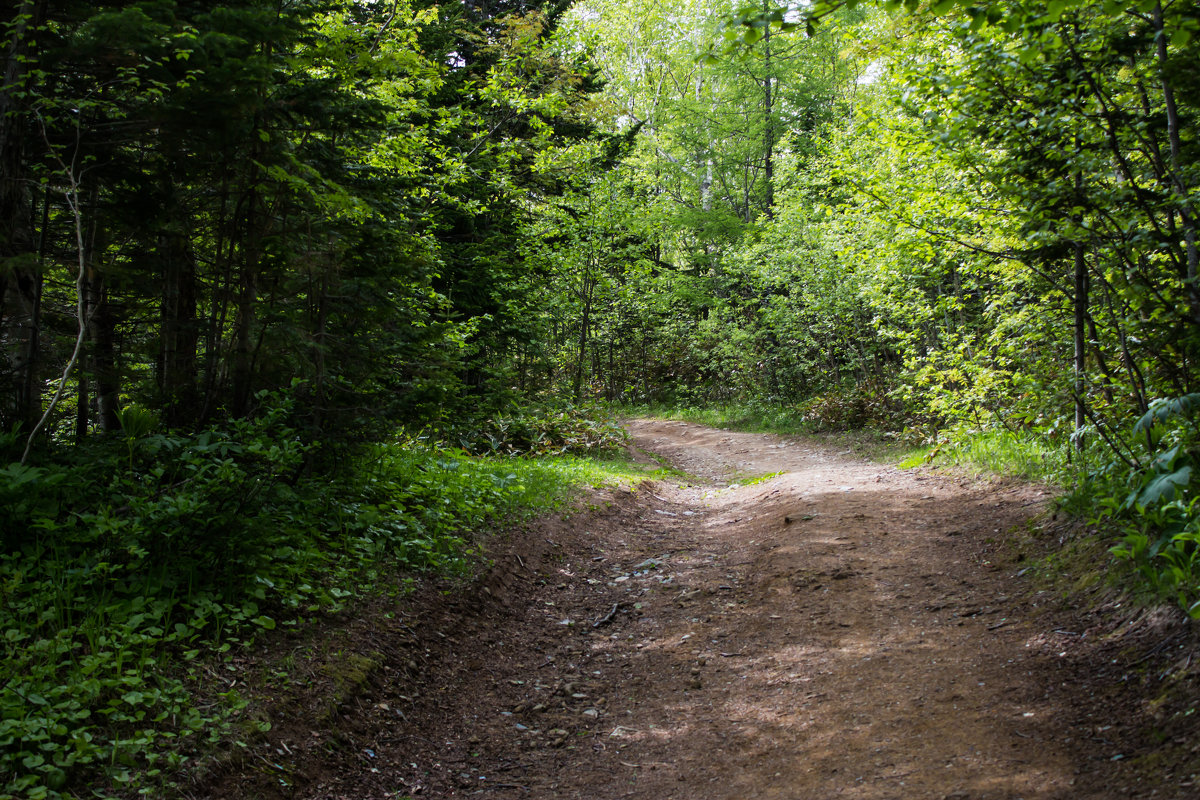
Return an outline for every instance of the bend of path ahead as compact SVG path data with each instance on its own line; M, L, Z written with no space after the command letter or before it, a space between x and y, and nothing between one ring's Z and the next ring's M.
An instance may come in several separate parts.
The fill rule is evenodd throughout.
M717 799L932 798L939 800L1114 798L1149 794L1117 782L1121 721L1110 718L1062 656L1080 634L1054 628L1056 619L1019 575L1023 555L1007 544L1006 531L1029 524L1050 498L1038 487L900 471L806 440L715 430L692 424L642 419L628 423L634 442L696 477L612 492L589 509L539 524L512 538L474 598L451 601L426 619L413 618L392 662L406 665L385 674L331 744L323 732L277 728L276 754L306 752L282 779L288 797L339 799L456 797ZM379 620L363 623L362 639L388 638ZM227 782L224 797L252 789Z

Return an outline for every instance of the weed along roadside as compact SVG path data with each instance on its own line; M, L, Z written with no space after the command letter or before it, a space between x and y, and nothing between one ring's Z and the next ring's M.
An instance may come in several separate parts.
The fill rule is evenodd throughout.
M501 792L536 798L953 797L1191 797L1198 763L1191 721L1197 698L1191 667L1196 635L1182 615L1167 608L1121 611L1117 594L1064 597L1043 566L1069 531L1051 520L1052 498L1044 487L956 472L902 469L858 458L818 439L739 433L676 421L638 419L628 423L649 481L596 488L560 512L532 519L488 541L487 567L472 578L426 582L413 594L367 606L342 626L315 631L285 701L263 706L274 724L245 753L195 788L192 797L326 798L453 797Z

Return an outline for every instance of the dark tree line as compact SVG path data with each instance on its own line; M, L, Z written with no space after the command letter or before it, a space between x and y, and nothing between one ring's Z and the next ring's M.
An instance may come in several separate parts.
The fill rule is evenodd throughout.
M558 7L543 15L533 3L485 3L447 6L318 0L211 3L159 0L101 4L23 0L3 19L4 65L0 121L0 425L32 431L61 385L66 389L47 423L60 437L71 430L79 438L118 427L120 408L134 402L156 411L170 426L187 427L253 412L256 393L302 380L312 423L416 419L495 395L503 383L505 358L529 334L525 268L518 247L525 223L521 195L556 191L531 165L539 152L593 136L591 123L572 110L594 87L586 73L542 51ZM510 61L527 70L522 85L495 85Z

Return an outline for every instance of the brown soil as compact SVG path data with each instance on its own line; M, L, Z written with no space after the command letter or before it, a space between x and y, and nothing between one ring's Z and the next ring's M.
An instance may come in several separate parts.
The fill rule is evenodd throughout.
M1034 584L1028 565L1045 554L1060 533L1045 516L1050 494L1038 486L908 471L866 462L815 441L721 431L683 423L639 419L628 426L638 446L666 458L693 478L597 492L571 514L548 518L491 543L492 567L471 584L428 587L392 606L377 605L339 631L322 631L323 647L310 640L284 680L260 680L257 701L274 727L191 793L195 797L375 800L386 798L814 798L1194 798L1200 796L1196 633L1177 613L1124 611L1117 602L1080 612Z

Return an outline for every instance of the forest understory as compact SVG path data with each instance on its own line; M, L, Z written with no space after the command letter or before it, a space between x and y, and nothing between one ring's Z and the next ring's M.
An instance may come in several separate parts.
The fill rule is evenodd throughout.
M1200 751L1195 735L1200 643L1181 611L1130 606L1111 589L1067 593L1047 576L1052 557L1079 532L1052 511L1052 492L1038 485L870 463L818 440L732 432L681 422L640 419L629 424L639 460L668 459L682 477L593 492L574 507L500 536L486 546L492 566L469 582L442 582L281 641L234 673L255 710L272 728L191 788L191 798L597 798L1190 798L1196 796ZM288 664L288 680L267 679L269 662Z
M1195 797L1200 745L1194 659L1200 592L1200 6L1193 0L810 0L220 0L18 0L0 15L0 800L169 797L401 798L493 794L546 797ZM887 438L917 471L864 462L827 441L729 433L721 428ZM688 415L688 423L633 422L647 471L614 457L628 446L617 416ZM966 463L1009 478L998 483L930 469Z

